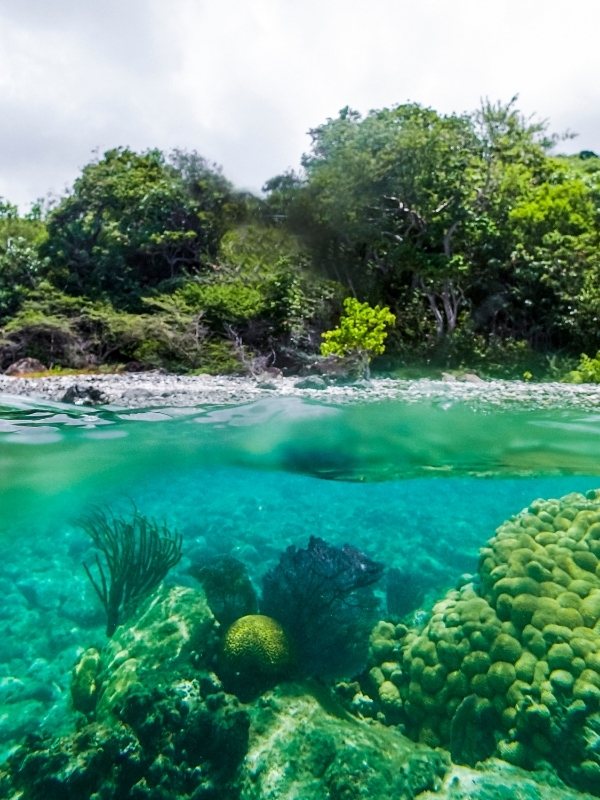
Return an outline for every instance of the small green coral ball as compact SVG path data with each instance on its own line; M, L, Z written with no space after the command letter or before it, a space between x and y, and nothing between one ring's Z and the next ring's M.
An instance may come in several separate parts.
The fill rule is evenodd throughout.
M284 673L291 664L291 649L288 637L281 625L271 617L258 614L242 616L232 624L225 633L222 652L223 664L229 672L238 674L259 675L264 678L274 678Z

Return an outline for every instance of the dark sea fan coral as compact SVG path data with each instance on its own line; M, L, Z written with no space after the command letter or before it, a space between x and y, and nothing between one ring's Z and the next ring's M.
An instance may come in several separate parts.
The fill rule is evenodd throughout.
M167 527L141 514L135 509L131 519L115 516L101 509L96 509L80 521L81 526L102 554L104 563L96 556L97 578L93 575L89 567L84 563L84 569L105 609L107 617L107 635L111 636L124 615L130 613L139 601L155 589L168 572L181 558L182 536L173 534Z
M291 637L296 649L295 656L299 671L304 674L324 677L349 675L361 669L366 659L369 630L375 620L378 602L371 589L382 575L383 565L374 561L352 546L335 547L316 537L311 537L306 550L291 546L282 554L278 564L264 576L261 612L279 620Z

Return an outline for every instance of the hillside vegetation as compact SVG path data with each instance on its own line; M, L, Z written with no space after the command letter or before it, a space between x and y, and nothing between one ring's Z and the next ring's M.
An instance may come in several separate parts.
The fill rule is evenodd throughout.
M445 115L413 103L360 114L347 108L311 132L312 144L298 170L269 179L260 198L237 190L217 167L194 152L133 151L121 146L88 163L65 196L40 202L24 216L9 201L0 202L0 369L24 357L34 357L50 368L160 367L176 371L259 372L270 366L298 372L317 359L325 332L337 328L347 297L389 311L385 352L373 366L390 371L398 367L468 368L492 375L539 377L571 373L572 380L589 380L600 374L594 356L600 349L600 158L588 150L575 156L552 155L559 144L543 124L523 118L512 100L509 104L484 103L474 114Z

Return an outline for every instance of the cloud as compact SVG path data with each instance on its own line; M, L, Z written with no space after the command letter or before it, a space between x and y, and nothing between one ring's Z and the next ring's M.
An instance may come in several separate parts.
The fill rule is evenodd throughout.
M411 100L448 112L474 109L483 97L506 100L519 92L522 111L549 118L552 130L579 130L581 137L564 145L574 149L600 149L600 120L596 109L598 60L595 38L600 20L600 7L589 0L546 0L542 8L537 0L504 0L493 5L476 0L419 0L302 0L169 0L105 0L100 4L69 0L28 0L22 3L0 1L0 194L23 204L51 190L62 192L92 155L92 150L118 146L197 149L204 157L222 163L225 173L240 186L257 190L270 177L299 163L300 154L310 146L307 132L347 104L362 111Z

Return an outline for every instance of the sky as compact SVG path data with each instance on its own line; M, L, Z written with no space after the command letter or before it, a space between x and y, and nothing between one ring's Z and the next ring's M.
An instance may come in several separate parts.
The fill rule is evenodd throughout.
M579 134L560 143L561 152L600 151L600 0L324 0L0 0L0 196L26 209L35 199L65 193L86 163L113 146L194 150L222 167L225 175L238 187L258 192L267 179L299 165L302 153L310 149L309 131L348 105L362 113L399 103L417 102L443 113L474 111L483 99L507 102L518 93L518 106L525 115L548 120L550 132Z

